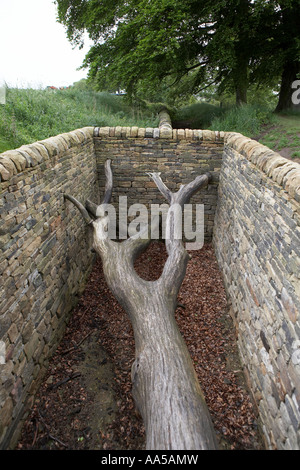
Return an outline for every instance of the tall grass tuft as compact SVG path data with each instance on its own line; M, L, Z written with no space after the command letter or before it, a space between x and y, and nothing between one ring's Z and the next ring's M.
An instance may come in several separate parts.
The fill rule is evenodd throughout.
M188 127L194 129L207 129L211 124L214 119L221 116L223 112L221 107L210 104L209 103L199 102L179 108L172 116L172 121L175 126L183 126Z
M272 110L266 107L251 105L245 105L238 107L233 107L224 112L221 116L216 117L211 121L210 129L229 132L237 132L249 137L253 137L259 134L263 126L276 121L276 118Z
M122 97L103 92L84 91L71 88L66 90L51 90L21 89L12 88L7 90L5 105L0 105L0 152L43 139L78 128L89 126L126 126L155 127L158 123L157 117L150 112L129 106Z

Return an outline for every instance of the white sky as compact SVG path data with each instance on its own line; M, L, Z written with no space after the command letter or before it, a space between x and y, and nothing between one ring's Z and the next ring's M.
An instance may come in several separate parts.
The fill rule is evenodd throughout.
M47 86L68 86L81 79L86 78L87 70L76 71L81 65L88 48L88 41L83 50L74 49L67 38L64 26L56 21L57 14L56 6L52 0L0 0L0 87L5 82L12 87L21 87L43 88Z

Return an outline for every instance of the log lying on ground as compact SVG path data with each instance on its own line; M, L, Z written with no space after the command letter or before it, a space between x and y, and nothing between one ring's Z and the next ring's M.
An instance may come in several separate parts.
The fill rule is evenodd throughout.
M132 374L133 394L136 405L142 416L146 432L146 450L217 450L217 443L210 415L189 353L175 320L175 310L177 306L177 295L184 277L189 256L182 241L174 237L175 227L173 205L178 204L183 207L194 193L209 182L210 174L200 175L189 184L182 186L177 193L172 193L162 181L159 173L149 173L151 177L170 205L166 223L169 236L166 240L166 246L168 257L161 276L157 281L147 281L140 278L134 268L134 261L151 241L149 227L146 227L147 233L137 234L121 242L114 241L107 237L108 215L98 217L101 208L88 200L84 206L72 197L65 195L80 211L86 223L93 227L93 246L97 253L101 256L105 278L113 294L129 315L133 327L135 343L135 360L132 366ZM112 174L109 159L105 165L107 181L103 204L109 203L112 192Z

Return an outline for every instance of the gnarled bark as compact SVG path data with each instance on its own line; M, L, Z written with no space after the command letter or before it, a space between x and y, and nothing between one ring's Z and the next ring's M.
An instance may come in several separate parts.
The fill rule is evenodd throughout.
M83 206L75 200L77 208L81 211L85 221L94 228L93 247L101 257L106 280L113 294L129 315L133 327L135 342L135 360L132 366L133 397L144 421L146 432L146 448L158 450L193 450L216 449L217 445L214 431L209 413L188 350L175 321L175 313L178 292L184 277L189 256L182 241L174 238L174 214L171 207L178 203L181 207L188 202L191 196L210 180L210 174L199 176L189 184L182 186L177 193L172 193L161 180L159 173L149 173L151 177L170 205L167 217L167 229L170 236L166 241L168 257L160 278L155 281L147 281L140 278L134 268L134 261L150 242L150 230L147 226L147 236L138 234L120 243L105 237L108 220L107 216L94 218L99 214L99 207L89 201ZM109 202L112 189L112 174L109 160L106 164L107 183L104 199L105 203ZM73 198L66 196L73 203Z

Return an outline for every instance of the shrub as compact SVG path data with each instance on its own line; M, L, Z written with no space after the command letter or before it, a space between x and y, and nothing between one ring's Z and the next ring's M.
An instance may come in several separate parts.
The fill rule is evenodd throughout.
M210 129L214 130L238 132L248 137L252 137L258 134L263 126L272 122L276 119L272 111L268 108L252 105L245 105L239 107L235 106L224 112L221 116L214 118L211 124Z

